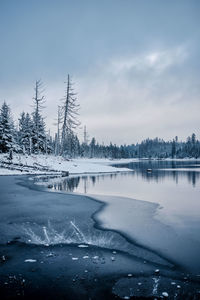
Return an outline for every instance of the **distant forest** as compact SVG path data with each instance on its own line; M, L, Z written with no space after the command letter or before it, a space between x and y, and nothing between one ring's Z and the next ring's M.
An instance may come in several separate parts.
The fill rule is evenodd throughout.
M46 130L45 120L42 115L43 105L45 101L43 94L43 85L40 80L36 81L34 89L33 107L33 111L29 113L22 112L19 117L17 124L15 124L12 118L11 109L4 100L0 110L0 153L9 153L11 159L13 152L29 155L34 154L49 154L60 155L67 158L83 157L88 158L109 158L113 159L126 158L200 158L200 142L193 133L188 137L186 141L179 141L177 136L171 141L165 141L159 138L150 139L148 138L140 143L128 145L124 144L119 146L111 143L109 145L99 144L94 137L90 141L85 126L84 129L84 139L81 143L76 133L76 128L80 126L78 116L79 104L77 104L77 99L72 87L70 76L68 76L65 93L62 101L62 105L58 106L57 123L56 121L57 131L56 136L51 136Z

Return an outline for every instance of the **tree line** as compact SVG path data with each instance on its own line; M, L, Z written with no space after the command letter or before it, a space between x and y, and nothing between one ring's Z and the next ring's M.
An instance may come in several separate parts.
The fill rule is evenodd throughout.
M127 158L185 158L187 157L200 158L200 142L194 133L188 137L186 141L179 141L177 136L171 141L166 141L158 138L145 140L140 143L128 145L118 145L110 143L109 145L99 144L94 137L90 141L85 126L84 129L84 142L80 142L75 130L81 125L78 118L79 114L79 106L76 95L73 89L70 76L68 75L66 84L66 88L64 96L62 100L62 104L58 106L56 123L57 129L55 136L51 136L46 129L45 119L42 114L45 102L43 85L41 80L36 80L34 88L33 107L33 111L29 113L22 112L19 117L17 125L14 123L9 105L4 101L0 110L0 153L10 153L11 157L13 152L29 155L34 154L49 154L60 155L67 158L83 157L90 158L96 157L99 158L110 158L114 159Z

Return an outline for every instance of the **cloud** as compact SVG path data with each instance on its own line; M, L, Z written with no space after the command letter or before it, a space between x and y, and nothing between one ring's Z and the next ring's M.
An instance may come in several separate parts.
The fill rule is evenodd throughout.
M171 139L176 135L184 138L192 132L200 125L198 115L200 90L197 86L198 82L194 78L191 72L187 73L187 66L190 55L189 51L186 46L179 46L177 47L141 53L128 57L113 58L101 65L87 76L83 78L78 78L79 86L79 94L82 107L82 111L81 115L83 123L87 125L90 135L96 136L98 140L106 142L112 141L116 143L130 143L140 141L144 138L160 136L164 138Z
M188 55L187 50L185 46L179 46L171 49L163 50L153 51L149 53L144 53L127 57L114 58L108 65L108 70L116 75L120 73L125 73L130 71L134 69L139 72L147 72L150 70L153 72L159 73L163 72L169 68L173 66L178 65L182 63L187 59Z

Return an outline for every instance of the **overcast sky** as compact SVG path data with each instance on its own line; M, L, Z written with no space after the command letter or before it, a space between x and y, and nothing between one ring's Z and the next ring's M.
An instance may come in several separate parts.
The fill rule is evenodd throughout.
M86 125L90 136L95 136L99 142L127 143L134 143L148 137L162 137L166 139L171 139L177 134L182 140L194 131L200 139L200 0L90 0L0 0L0 104L5 100L11 107L15 120L23 109L31 113L32 107L33 88L35 80L41 78L45 85L46 107L43 113L46 118L47 128L56 131L53 124L56 117L57 106L64 93L65 87L64 83L68 73L72 75L81 107L80 114L82 125Z

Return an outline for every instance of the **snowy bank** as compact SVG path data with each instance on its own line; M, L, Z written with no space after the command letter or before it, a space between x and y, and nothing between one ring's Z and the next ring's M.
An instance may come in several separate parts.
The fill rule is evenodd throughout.
M68 160L64 158L59 156L47 155L30 155L32 156L17 154L14 155L12 161L9 161L8 156L4 154L0 154L0 175L13 175L36 174L60 174L60 176L62 172L69 172L69 174L97 173L106 173L124 171L130 171L129 169L121 168L116 168L110 165L116 163L129 162L134 160L120 160L98 159L76 159Z

